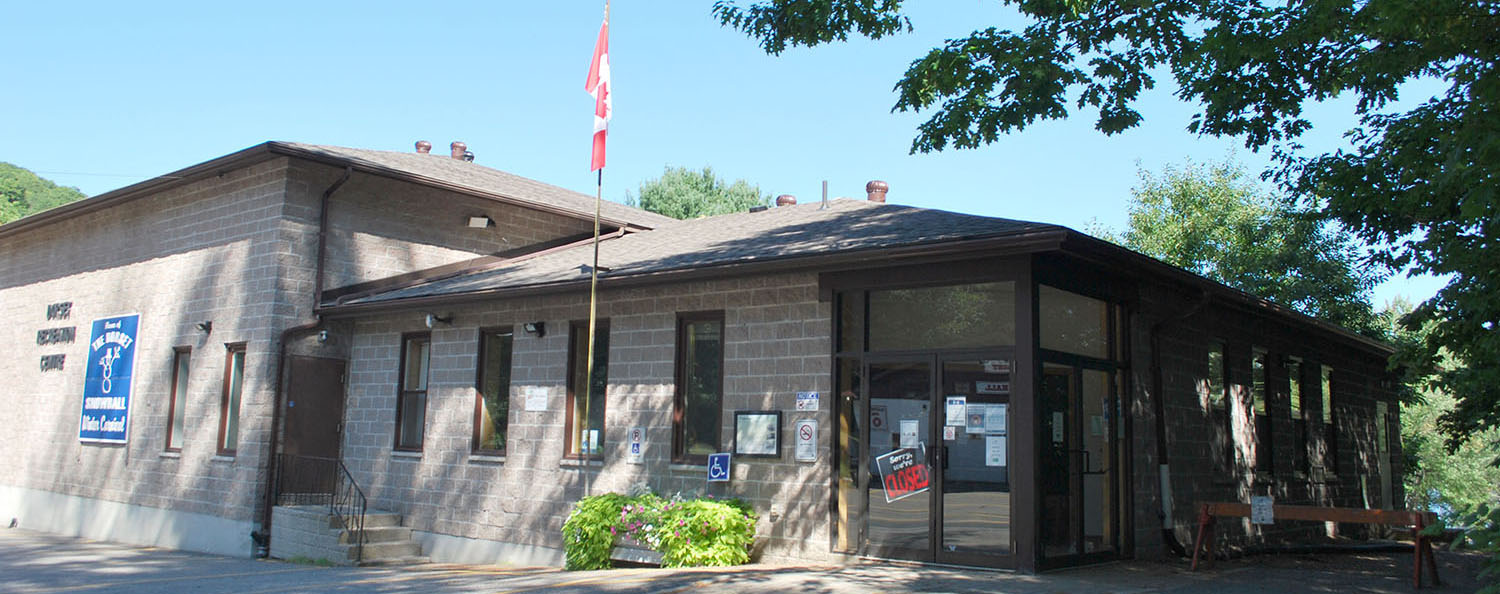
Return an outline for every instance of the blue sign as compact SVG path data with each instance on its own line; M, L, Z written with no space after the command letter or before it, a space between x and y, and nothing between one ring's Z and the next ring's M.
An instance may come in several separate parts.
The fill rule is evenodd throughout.
M707 478L708 482L730 482L731 457L731 453L715 453L709 455L707 469Z
M127 443L129 412L139 315L133 314L97 320L93 322L85 368L85 381L79 435L80 441L112 443Z

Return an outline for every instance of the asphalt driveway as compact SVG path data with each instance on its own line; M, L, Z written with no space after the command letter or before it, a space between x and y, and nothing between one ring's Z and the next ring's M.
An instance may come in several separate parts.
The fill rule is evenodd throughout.
M1411 593L1410 553L1261 556L1219 563L1211 570L1191 573L1182 562L1129 562L1036 575L873 562L844 566L793 566L755 565L723 569L629 569L570 573L548 567L466 566L442 564L373 568L323 567L270 560L235 558L99 542L15 529L0 529L0 592L172 593L241 594L280 592L418 592L424 594L479 592L496 594L586 592L777 592L849 593L860 592L1006 592L1029 593L1080 592L1374 592ZM1479 556L1439 551L1438 559L1445 585L1424 592L1474 592Z

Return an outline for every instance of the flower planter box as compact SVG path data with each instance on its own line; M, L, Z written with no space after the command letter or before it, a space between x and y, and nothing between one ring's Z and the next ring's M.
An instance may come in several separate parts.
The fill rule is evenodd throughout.
M622 535L618 538L610 556L611 560L634 564L660 566L662 559L661 553L651 549L647 545L627 536Z

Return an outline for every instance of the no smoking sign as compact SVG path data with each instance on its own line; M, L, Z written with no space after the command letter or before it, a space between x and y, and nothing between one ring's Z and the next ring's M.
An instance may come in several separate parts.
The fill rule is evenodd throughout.
M813 419L803 419L796 422L794 432L795 438L794 459L799 462L815 462L817 458L817 421Z

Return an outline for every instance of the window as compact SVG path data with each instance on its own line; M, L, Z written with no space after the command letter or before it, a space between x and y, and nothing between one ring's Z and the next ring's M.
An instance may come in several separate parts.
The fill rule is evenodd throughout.
M1270 473L1274 468L1272 425L1268 402L1267 379L1267 364L1268 354L1264 349L1256 348L1252 350L1252 379L1251 394L1255 433L1255 470Z
M1043 285L1039 285L1039 320L1041 348L1106 360L1110 357L1109 310L1107 302Z
M1302 397L1303 368L1301 359L1294 357L1288 357L1286 367L1290 410L1293 423L1293 434L1296 446L1293 450L1293 463L1296 471L1304 473L1308 472L1308 450L1310 446L1307 425L1307 420Z
M602 457L602 439L604 427L608 361L609 325L607 320L599 320L596 325L593 355L592 374L588 374L587 354L589 338L588 321L576 321L570 324L569 370L566 429L567 440L566 455L577 457Z
M968 348L1015 345L1015 281L989 283L922 288L870 291L868 299L868 350L875 351L938 348ZM856 331L860 326L849 324L856 321L845 318L845 327ZM857 342L845 339L840 347L858 346ZM850 309L845 315L858 314Z
M421 451L423 443L430 357L430 334L403 335L403 341L397 407L395 446L396 450Z
M173 452L180 451L184 433L186 398L187 400L190 353L190 347L176 347L174 350L173 371L171 387L171 394L168 411L168 419L165 450Z
M1214 430L1220 432L1221 437L1211 442L1217 445L1218 451L1213 456L1221 470L1233 468L1234 452L1234 433L1227 403L1227 384L1224 342L1212 341L1209 345L1207 355L1207 377L1202 384L1203 396L1207 402L1209 415Z
M234 455L237 449L237 438L241 397L243 389L245 354L246 350L245 343L227 345L227 351L224 381L220 412L220 421L217 452L222 455Z
M1338 453L1337 449L1338 441L1334 419L1332 381L1333 369L1327 365L1322 365L1320 376L1320 391L1322 410L1321 414L1324 445L1322 465L1327 472L1336 473L1338 466Z
M723 337L724 321L722 312L682 314L678 321L676 372L677 385L674 418L674 459L682 461L706 461L707 455L721 450L721 432L723 411L722 398L724 343Z
M475 402L475 418L472 447L475 452L504 454L507 429L512 357L513 334L510 329L498 330L491 329L480 332Z

